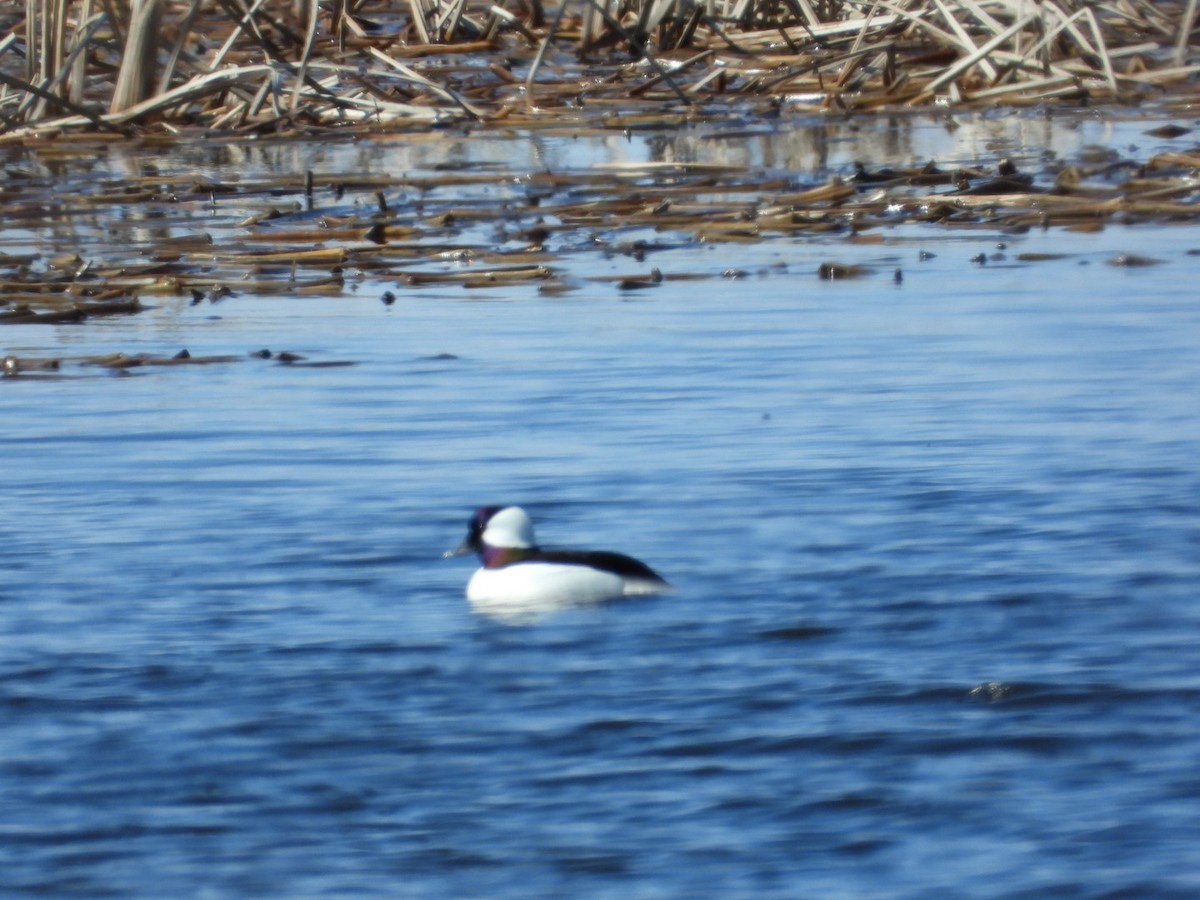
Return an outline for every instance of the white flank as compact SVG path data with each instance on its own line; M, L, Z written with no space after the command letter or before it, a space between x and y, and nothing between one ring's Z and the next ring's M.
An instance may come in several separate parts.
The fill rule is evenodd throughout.
M526 562L495 569L478 569L467 584L467 599L476 604L527 604L535 606L550 604L568 605L593 603L621 596L625 593L625 581L617 575L583 566L538 562Z

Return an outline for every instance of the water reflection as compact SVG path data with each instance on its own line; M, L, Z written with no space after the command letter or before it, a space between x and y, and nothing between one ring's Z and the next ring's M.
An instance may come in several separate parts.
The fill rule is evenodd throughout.
M851 173L857 160L876 166L908 166L932 161L989 168L1002 157L1014 157L1022 170L1038 170L1048 157L1077 158L1091 145L1133 142L1143 126L1138 121L1060 116L934 116L922 113L864 120L785 116L765 122L698 124L645 134L586 129L575 133L493 134L486 140L454 132L359 139L335 138L305 142L195 142L148 156L142 146L120 144L41 149L0 148L0 161L8 168L6 221L0 229L0 254L31 254L35 270L64 255L95 271L98 265L160 259L167 242L211 233L215 240L244 240L254 235L252 223L276 216L298 228L320 229L341 218L367 218L377 211L381 196L398 223L423 229L431 239L450 232L485 250L504 241L490 221L515 221L524 231L542 224L529 196L529 181L547 173L566 174L622 163L706 163L747 169L749 173L784 173L799 188ZM258 266L247 265L213 277L253 278ZM320 184L315 196L305 197L304 178L310 171ZM213 271L201 254L192 254L196 272ZM571 200L569 186L537 186ZM585 234L569 246L587 248L590 238ZM459 215L470 203L480 207L469 215ZM222 184L221 191L208 192L205 183Z
M851 171L854 163L905 165L948 160L976 160L1017 147L1067 156L1087 143L1125 148L1145 142L1146 118L1133 113L1125 120L1111 114L1063 111L1052 114L891 114L865 119L785 115L767 122L703 121L681 127L641 133L582 127L569 132L469 134L447 132L308 140L242 141L198 140L150 154L145 147L107 144L100 148L77 145L55 149L0 146L0 159L35 176L39 170L57 183L73 178L131 178L198 174L215 179L302 176L305 171L399 177L454 166L495 164L513 172L557 171L590 167L594 163L657 162L713 163L802 172Z
M376 193L382 185L393 213L419 219L423 202L437 202L450 209L457 203L524 199L523 183L533 175L588 170L600 163L702 163L789 174L800 187L851 174L857 161L869 166L938 164L990 167L1002 157L1012 157L1023 171L1035 170L1049 157L1071 159L1089 145L1131 145L1144 137L1145 121L1085 115L957 116L917 113L862 120L785 115L767 123L703 122L674 129L637 133L583 128L571 133L494 133L485 138L454 132L367 138L263 142L195 141L151 155L142 147L113 144L32 149L0 147L0 161L7 167L5 229L0 235L0 252L54 255L74 252L85 259L118 260L149 254L158 243L204 230L242 234L242 223L256 216L290 213L304 197L300 188L307 171L325 182L316 199L318 215L369 214L378 202ZM428 177L445 172L495 173L493 177L440 185ZM228 191L212 195L192 189L200 182L224 183ZM343 192L329 182L381 179ZM405 186L406 178L425 179Z
M592 602L579 602L561 598L544 598L536 600L468 600L471 610L481 617L509 626L532 626L543 622L556 615L572 610L594 609L614 601Z

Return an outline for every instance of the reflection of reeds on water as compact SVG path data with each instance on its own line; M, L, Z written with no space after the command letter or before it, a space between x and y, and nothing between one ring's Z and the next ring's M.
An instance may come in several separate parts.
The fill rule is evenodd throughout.
M0 13L0 136L23 140L68 129L93 131L156 128L171 134L186 126L259 133L334 127L422 127L447 119L523 123L577 116L590 105L627 107L635 100L664 102L674 109L722 96L797 103L817 108L859 110L940 102L977 105L1057 99L1128 100L1170 88L1186 89L1200 69L1190 56L1198 2L1042 0L574 0L544 10L541 0L332 0L26 0Z
M100 316L134 315L164 304L178 309L237 301L239 294L262 297L343 296L370 282L381 286L385 306L406 292L531 291L558 296L598 282L624 292L653 291L674 281L740 277L738 270L671 270L658 260L665 252L707 244L735 245L810 236L828 248L887 243L892 226L921 224L942 232L981 230L994 234L1017 234L1037 227L1095 231L1109 223L1196 222L1200 216L1194 172L1200 165L1195 153L1170 151L1140 161L1112 158L1025 174L1012 163L942 168L933 163L909 168L858 167L854 173L817 182L757 168L695 163L625 163L553 172L502 170L402 174L312 173L224 182L149 174L105 184L97 192L56 192L48 181L10 176L1 203L11 232L72 249L47 259L23 244L6 245L0 229L0 327L74 323ZM855 263L830 261L813 272L828 280L874 276L878 270ZM616 275L584 277L579 270L587 254L629 260ZM1145 258L1124 254L1113 265L1144 266ZM496 183L521 184L521 190L497 197ZM416 201L399 202L399 192L410 192Z

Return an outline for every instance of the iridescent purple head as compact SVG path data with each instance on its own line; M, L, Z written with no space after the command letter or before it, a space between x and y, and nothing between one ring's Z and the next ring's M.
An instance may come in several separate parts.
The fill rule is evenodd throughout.
M463 543L453 551L449 551L445 556L454 556L476 553L482 558L485 567L492 568L502 566L522 558L537 549L531 520L522 508L513 506L506 507L490 506L477 509L468 524L468 534Z

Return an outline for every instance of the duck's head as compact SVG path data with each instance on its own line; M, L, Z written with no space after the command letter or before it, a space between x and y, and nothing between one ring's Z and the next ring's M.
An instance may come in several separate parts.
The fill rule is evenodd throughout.
M524 510L515 506L502 507L492 506L479 508L469 521L467 538L457 547L443 555L447 557L476 553L487 559L489 550L509 551L534 549L536 545L531 520Z

